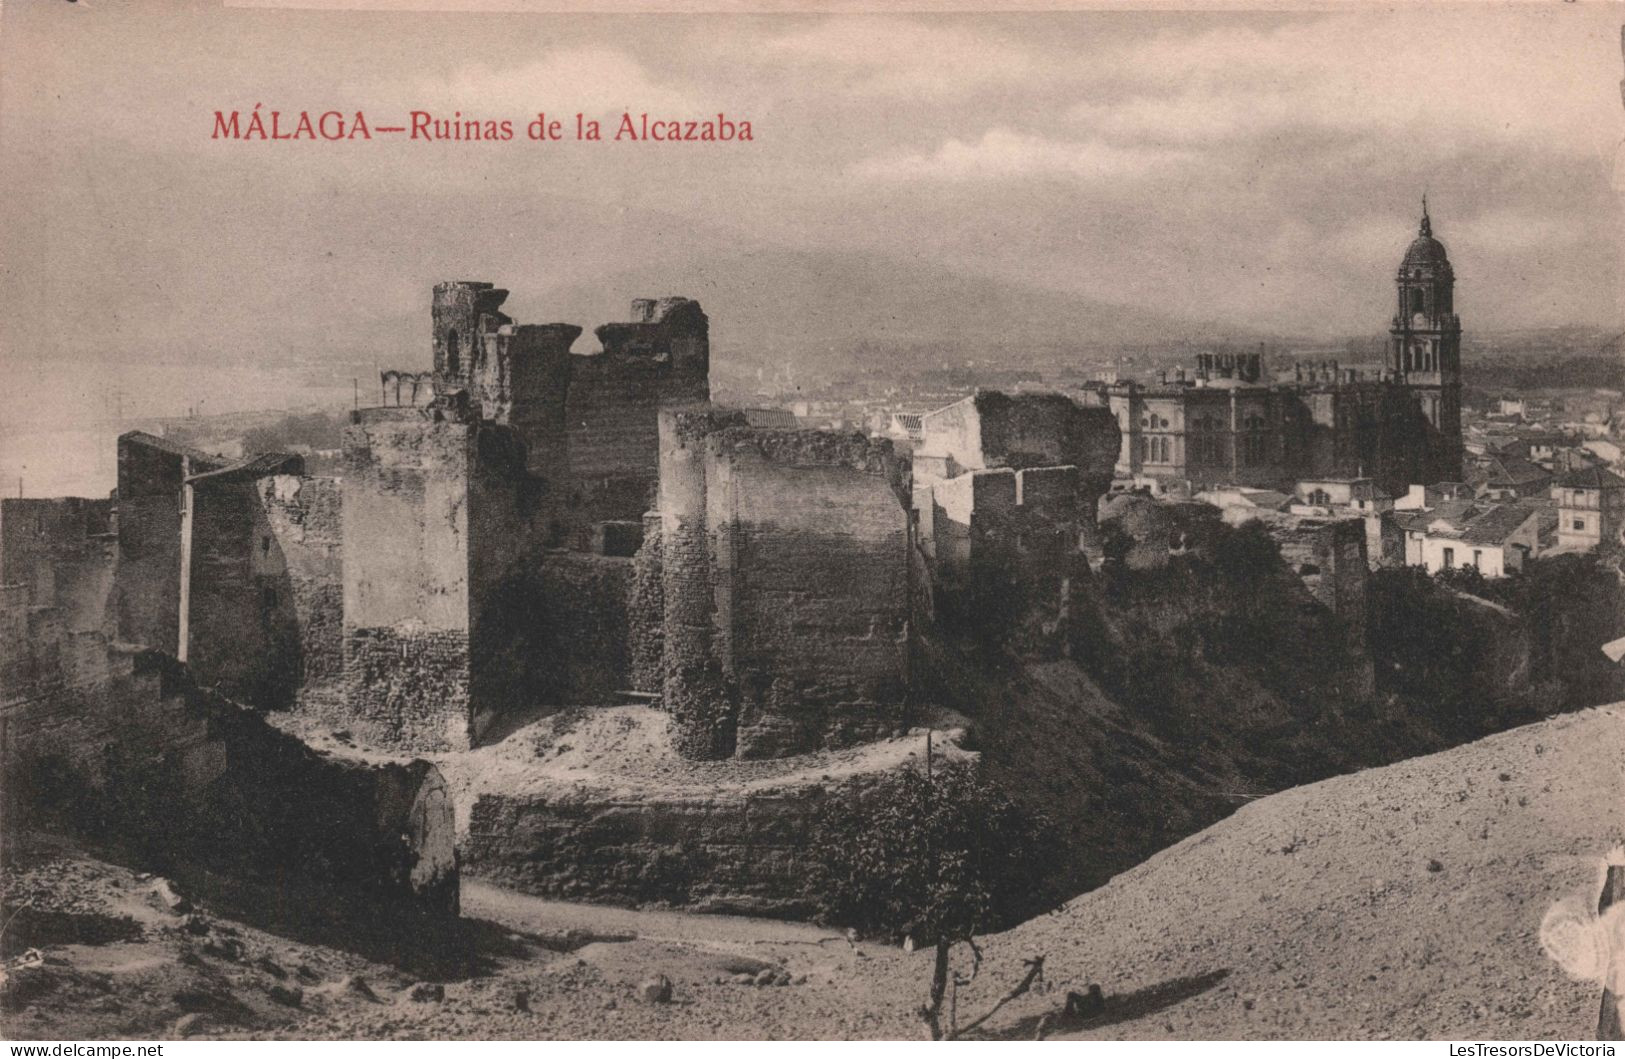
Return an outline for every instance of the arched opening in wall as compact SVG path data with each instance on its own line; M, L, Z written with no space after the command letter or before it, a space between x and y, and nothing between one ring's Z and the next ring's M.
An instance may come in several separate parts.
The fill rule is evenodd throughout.
M446 341L446 359L445 363L447 375L460 375L460 361L459 338L456 329L452 329L447 332Z
M1423 306L1424 298L1423 291L1419 288L1411 288L1409 291L1409 312L1415 314L1423 311Z

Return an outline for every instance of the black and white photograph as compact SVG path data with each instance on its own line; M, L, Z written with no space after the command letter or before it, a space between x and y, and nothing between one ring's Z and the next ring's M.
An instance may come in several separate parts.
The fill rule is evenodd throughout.
M1429 1042L1429 1055L1614 1056L1625 1014L1625 4L1613 2L1008 3L992 0L4 0L0 5L0 966L0 1036L11 1042L124 1042L145 1050L7 1054L162 1056L169 1042L862 1041L1159 1041L1173 1055L1222 1041ZM1485 1051L1495 1041L1568 1050Z

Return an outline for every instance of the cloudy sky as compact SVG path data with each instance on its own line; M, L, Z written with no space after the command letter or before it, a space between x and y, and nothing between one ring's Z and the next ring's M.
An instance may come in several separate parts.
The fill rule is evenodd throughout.
M1282 334L1341 335L1382 329L1392 271L1414 231L1423 189L1457 269L1465 325L1481 329L1620 320L1619 201L1611 186L1616 148L1625 132L1618 5L1343 7L1304 12L1097 12L880 16L618 16L287 11L115 0L7 0L0 28L0 223L5 312L0 350L10 372L93 358L163 356L225 363L247 351L335 340L420 313L428 286L447 275L494 278L513 288L514 316L592 324L617 315L629 291L589 304L577 293L632 266L671 275L671 291L716 255L757 254L769 288L776 252L860 254L898 270L921 266ZM536 113L702 117L720 111L753 124L752 144L413 143L381 135L370 142L239 143L210 140L214 110L363 110L374 124L403 124L410 109L524 123Z

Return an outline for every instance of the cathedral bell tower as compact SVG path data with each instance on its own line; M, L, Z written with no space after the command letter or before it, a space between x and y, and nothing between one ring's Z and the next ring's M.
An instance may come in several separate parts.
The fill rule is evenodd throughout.
M1453 306L1454 275L1444 245L1434 238L1424 196L1419 233L1406 252L1396 276L1398 307L1391 324L1387 366L1393 378L1407 390L1430 427L1427 469L1431 481L1458 480L1462 473L1460 323Z

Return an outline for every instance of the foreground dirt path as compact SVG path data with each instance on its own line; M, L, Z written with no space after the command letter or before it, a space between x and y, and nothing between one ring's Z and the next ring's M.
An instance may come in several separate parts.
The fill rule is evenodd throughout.
M842 934L830 928L781 920L719 915L698 915L677 911L653 909L626 909L550 900L512 891L473 878L463 883L461 896L463 915L489 920L517 931L540 934L620 935L643 939L723 948L758 945L845 946Z

